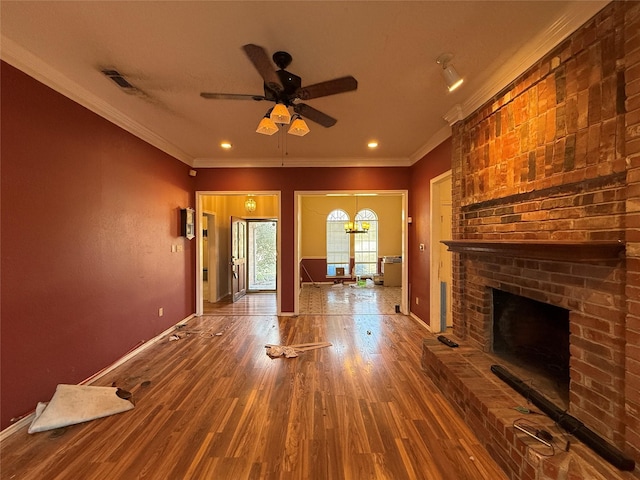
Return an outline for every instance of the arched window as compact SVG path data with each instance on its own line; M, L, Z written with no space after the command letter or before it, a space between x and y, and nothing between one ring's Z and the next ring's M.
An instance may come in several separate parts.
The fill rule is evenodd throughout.
M378 218L374 211L367 209L363 209L356 213L355 222L368 222L370 227L367 233L355 234L354 244L355 254L355 274L361 276L372 276L378 273Z
M327 217L326 226L326 250L327 272L327 276L336 276L338 268L344 268L343 275L349 275L350 251L349 235L345 234L344 224L350 220L348 214L343 210L337 209L330 212Z

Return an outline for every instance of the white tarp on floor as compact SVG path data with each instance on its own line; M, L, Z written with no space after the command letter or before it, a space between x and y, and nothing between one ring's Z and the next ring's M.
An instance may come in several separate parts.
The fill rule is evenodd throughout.
M106 387L79 385L71 385L59 384L50 403L39 403L36 409L35 417L27 433L35 433L93 420L133 409L134 405L128 400L119 397L116 393L118 389L117 387Z

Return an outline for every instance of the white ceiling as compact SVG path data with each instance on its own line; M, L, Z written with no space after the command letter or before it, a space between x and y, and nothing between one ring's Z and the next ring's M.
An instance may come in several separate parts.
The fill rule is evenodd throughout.
M410 165L450 135L449 123L472 112L608 3L602 1L179 1L38 2L1 0L1 58L193 167L218 166L271 166ZM254 133L258 122L272 104L265 102L202 99L199 92L263 94L262 79L240 47L251 42L264 47L270 55L277 50L287 50L294 58L287 70L301 76L303 86L351 74L359 81L357 91L306 101L310 105L339 120L329 129L308 121L311 132L303 138L281 132L270 137ZM466 81L456 92L448 93L435 60L442 53L452 53L454 66ZM118 69L138 91L127 95L100 72L106 68ZM371 138L381 145L373 152L365 146ZM228 152L219 147L221 141L230 141L234 147Z

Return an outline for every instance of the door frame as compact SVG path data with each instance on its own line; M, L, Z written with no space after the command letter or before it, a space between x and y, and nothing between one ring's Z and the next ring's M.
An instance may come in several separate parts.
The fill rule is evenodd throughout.
M207 217L207 221L208 229L207 233L208 259L207 265L202 264L202 268L207 267L208 272L209 301L218 301L217 297L212 297L212 292L217 292L218 278L218 232L216 226L216 214L209 211L203 210L202 215ZM204 237L202 240L202 249L204 252Z
M204 309L202 271L203 267L203 256L202 213L210 213L204 211L203 204L203 198L207 196L220 196L243 197L250 195L261 196L259 195L275 196L277 201L277 266L276 293L277 311L277 315L282 315L281 308L281 222L282 199L280 191L195 191L195 198L196 220L196 245L195 292L195 315L199 316L203 315ZM215 214L220 215L220 211Z
M450 179L452 175L452 171L450 170L430 180L430 186L430 273L430 312L429 325L432 332L437 333L441 331L440 324L441 296L441 288L438 273L438 268L441 258L439 245L441 240L450 239L450 235L443 235L438 226L434 228L436 224L435 220L440 214L441 203L440 189L442 184ZM446 296L451 299L451 285L448 285L449 294Z

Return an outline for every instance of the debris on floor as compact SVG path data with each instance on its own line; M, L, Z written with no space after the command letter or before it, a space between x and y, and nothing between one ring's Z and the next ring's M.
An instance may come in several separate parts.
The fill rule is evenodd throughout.
M298 356L298 352L294 348L285 346L279 346L275 345L273 346L267 347L266 354L272 358L276 358L283 355L287 358L293 358Z
M214 333L210 330L191 330L187 331L182 331L179 333L174 333L168 337L169 342L174 341L180 340L189 336L198 334L197 335L204 338L210 338L222 336L224 332L218 332Z
M264 347L267 347L266 354L272 358L276 358L284 355L287 358L295 358L301 353L310 350L332 346L332 344L328 342L316 342L312 343L299 344L287 345L278 345L268 344Z
M130 396L130 393L116 387L109 387L59 384L50 402L41 402L37 404L35 416L27 432L33 433L51 430L108 416L130 410L134 408L133 402L120 396Z

